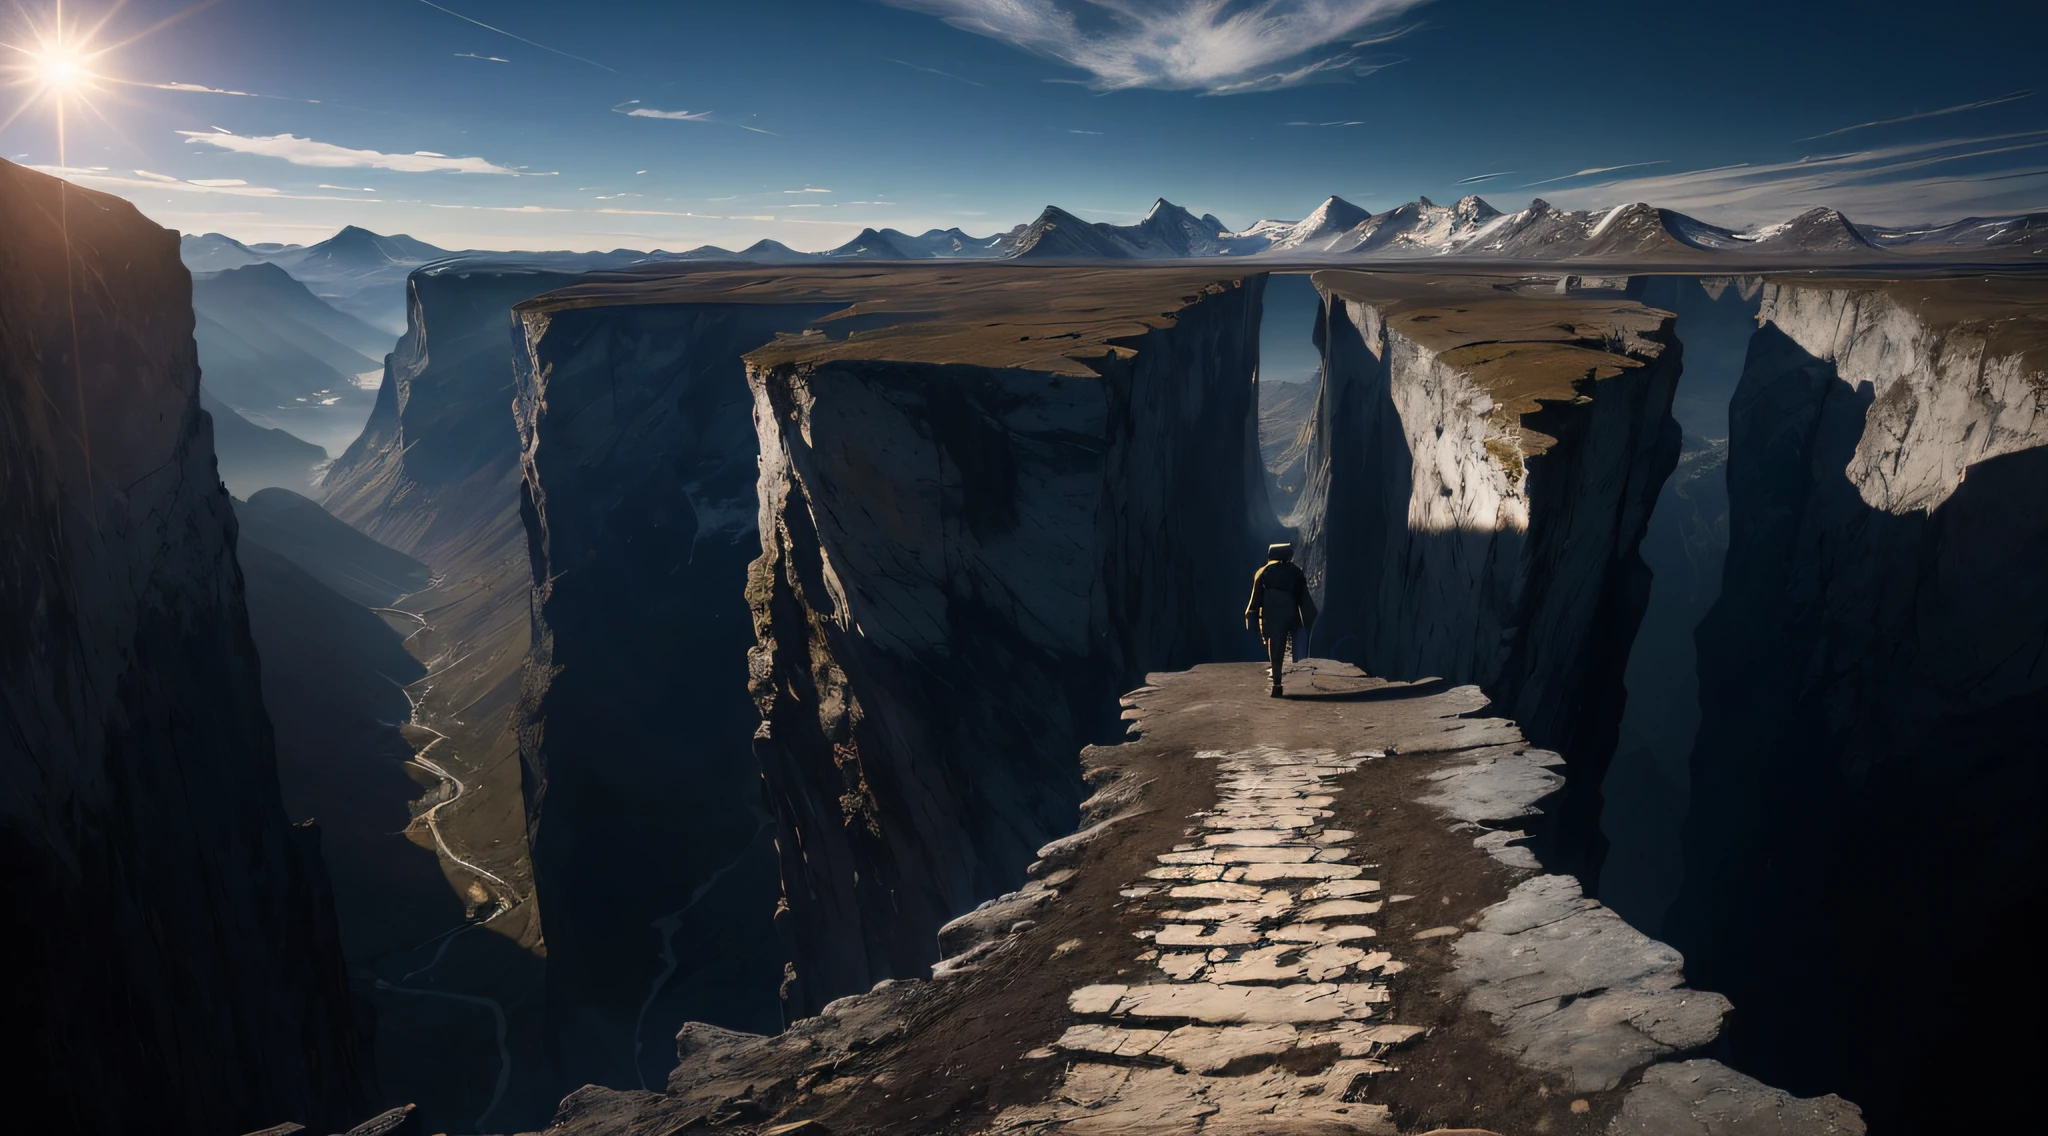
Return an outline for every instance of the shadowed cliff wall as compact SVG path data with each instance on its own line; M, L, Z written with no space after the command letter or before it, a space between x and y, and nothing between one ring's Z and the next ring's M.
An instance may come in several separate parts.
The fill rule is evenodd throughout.
M750 667L763 723L754 743L775 821L785 907L776 917L794 961L784 993L788 1013L801 1016L887 977L919 975L937 958L937 927L981 901L1016 886L1038 847L1073 827L1081 791L1073 752L1112 729L1117 695L1151 671L1258 653L1238 618L1269 519L1254 432L1253 381L1262 279L1254 277L1189 296L1171 324L1122 341L1089 378L976 366L865 361L785 362L750 369L761 441L760 555L748 591L759 639Z
M2024 1112L2024 1089L2043 1057L2038 1031L2015 1026L2038 1015L2043 988L2024 933L2044 916L2044 850L2038 818L2048 798L2039 733L2048 702L2048 443L2038 289L2018 303L1966 280L1865 288L1770 284L1730 416L1730 542L1721 594L1698 632L1702 726L1692 760L1692 806L1684 828L1685 880L1667 927L1699 983L1728 992L1737 1007L1728 1039L1735 1062L1796 1091L1819 1084L1862 1102L1878 1131L1955 1131ZM1913 1076L1897 1075L1891 1042L1902 1013L1937 1044L1916 1059ZM1916 982L1893 998L1875 994L1900 974L1899 950L1910 948Z
M210 419L200 410L189 276L178 260L178 235L147 222L127 203L0 162L0 533L0 833L0 905L10 924L0 940L0 1015L16 1042L0 1073L10 1124L21 1131L217 1135L298 1119L340 1127L368 1110L368 1053L352 1008L315 828L287 824L235 552L236 522L215 468Z
M746 602L748 565L758 554L756 490L758 447L743 354L844 305L810 304L696 304L587 308L523 315L526 345L518 372L525 528L532 559L532 643L520 704L520 748L546 942L549 1053L564 1085L660 1086L675 1060L670 1040L685 1019L761 1033L779 1029L783 952L773 930L777 893L772 831L749 742L760 721L748 695L747 653L754 640Z

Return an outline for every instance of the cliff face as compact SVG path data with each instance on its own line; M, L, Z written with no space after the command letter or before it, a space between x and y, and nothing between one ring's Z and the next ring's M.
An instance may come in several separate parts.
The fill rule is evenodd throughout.
M755 354L750 371L761 438L761 547L748 590L759 641L750 664L763 723L754 745L775 819L785 907L776 916L793 960L784 1001L796 1016L888 977L918 974L937 957L936 929L950 918L1017 884L1037 847L1072 828L1081 788L1070 754L1114 721L1116 692L1149 670L1256 653L1238 618L1269 519L1258 461L1252 386L1261 280L1206 285L1167 324L1114 339L1086 371L851 358L853 347L816 358L794 343Z
M2025 282L1978 280L1847 286L1770 284L1730 414L1728 555L1721 594L1698 632L1702 726L1692 760L1693 801L1684 831L1685 879L1669 928L1701 981L1729 992L1739 1010L1731 1041L1746 1070L1788 1084L1837 1086L1903 1132L1966 1126L2023 1108L2015 1094L2043 1057L2038 1036L2009 1030L2011 1006L2039 1004L2042 983L2013 936L2043 916L2043 841L2035 817L2048 798L2038 734L2048 702L2048 593L2039 584L2048 553L2048 416L2041 289ZM1875 944L1894 933L1903 896L1928 934L1915 948L1929 981L1911 999L1918 1026L1948 1040L1913 1079L1886 1075L1882 1031L1892 1016L1865 996L1892 971ZM1951 1077L1983 1088L1962 1099L1934 1088Z
M674 1061L668 1040L685 1019L768 1033L779 1027L783 954L775 939L776 869L771 830L749 746L759 719L747 695L747 654L755 639L745 603L749 563L759 554L755 487L759 449L742 355L843 306L837 303L737 304L727 303L529 310L523 317L526 345L518 368L525 527L532 558L532 644L518 711L530 839L547 943L547 1042L556 1073L564 1085L659 1086Z
M210 420L200 411L189 276L179 263L177 235L146 222L126 203L0 162L0 532L0 692L8 728L0 733L0 898L10 917L0 956L7 978L0 1014L22 1041L0 1075L12 1123L31 1131L213 1133L243 1131L292 1118L344 1124L368 1110L366 1045L352 1012L316 830L286 823L235 550L236 522L215 470Z
M1680 361L1668 314L1625 302L1456 293L1422 303L1415 288L1339 272L1315 277L1329 300L1319 331L1325 350L1325 383L1312 422L1307 485L1292 520L1304 538L1304 565L1323 605L1313 644L1319 654L1356 661L1377 676L1475 683L1538 744L1564 753L1574 762L1571 786L1555 810L1545 864L1595 880L1601 851L1598 791L1621 712L1621 675L1650 584L1638 551L1656 496L1676 460L1679 438L1670 411Z

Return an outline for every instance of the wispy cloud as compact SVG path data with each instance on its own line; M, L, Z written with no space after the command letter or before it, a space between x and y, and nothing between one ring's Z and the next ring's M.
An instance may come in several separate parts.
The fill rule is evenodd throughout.
M1489 181L1511 174L1517 171L1500 171L1471 176L1460 179L1453 184L1462 185L1475 184Z
M1301 121L1291 121L1283 124L1290 127L1347 127L1364 125L1368 124L1367 120L1334 120L1321 122Z
M1858 220L1886 224L1952 220L1966 214L1998 214L2048 209L2048 169L2037 162L2017 166L2002 163L2005 156L2048 149L2048 129L1997 135L1953 138L1772 163L1749 163L1604 181L1558 191L1550 198L1565 208L1591 208L1646 200L1728 225L1768 224L1813 207L1834 207Z
M631 117L676 121L708 122L737 128L751 132L780 137L776 132L724 119L709 111L664 110L644 105L641 100L635 99L618 104L611 108L613 112Z
M675 121L712 121L712 111L695 112L684 110L664 110L642 105L638 99L621 103L611 108L612 112L632 117L648 118Z
M1996 97L1934 110L1856 124L1799 139L1797 141L1807 141L1833 137L1865 129L1938 117L2001 105L2029 97L2035 91L2023 90Z
M1103 136L1105 132L1099 131L1069 128L1067 132L1072 134L1098 136Z
M316 105L320 104L321 100L272 95L180 82L156 83L115 80L130 85L162 90L191 93L201 93L236 97L266 99Z
M116 174L102 167L73 167L37 164L33 169L74 182L118 190L143 191L167 191L184 193L263 198L271 200L377 202L378 198L372 198L290 193L273 187L251 185L239 179L213 179L185 180L146 170L133 170L133 176Z
M468 52L454 53L454 58L463 58L503 64L510 64L510 60L506 58Z
M817 193L829 194L833 192L830 188L810 187L805 187L800 189L782 190L783 194L794 194Z
M378 191L369 187L351 187L321 183L318 188L334 190L367 192L373 193Z
M894 63L918 71L936 75L962 83L983 88L985 84L952 73L929 67L915 64L902 60L889 57L881 57L884 61Z
M1418 5L1424 0L884 0L892 5L933 15L962 30L997 39L1088 72L1090 86L1105 91L1147 87L1224 94L1246 93L1350 76L1385 65L1364 62L1356 49L1391 39L1395 33L1371 34L1370 28Z
M378 168L401 172L451 172L519 176L523 172L474 157L452 157L429 151L401 154L350 148L287 134L268 136L244 136L217 129L213 132L179 131L190 144L210 146L225 150L280 159L296 165L320 168Z
M1668 164L1668 159L1648 162L1631 163L1605 167L1587 168L1573 173L1526 184L1523 188L1532 188L1564 181L1628 169L1639 168Z
M616 69L596 61L543 44L447 8L430 0L418 0L426 6L473 25L542 50L616 74Z

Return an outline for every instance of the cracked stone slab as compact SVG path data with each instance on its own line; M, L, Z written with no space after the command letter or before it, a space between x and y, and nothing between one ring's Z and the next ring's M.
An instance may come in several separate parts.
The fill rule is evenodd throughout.
M1295 1026L1286 1023L1238 1026L1184 1026L1171 1031L1151 1051L1153 1056L1166 1060L1189 1072L1209 1074L1241 1061L1262 1057L1278 1057L1295 1047L1301 1035Z
M1683 958L1675 949L1642 935L1610 910L1582 896L1575 878L1542 875L1519 884L1506 899L1482 912L1479 926L1456 940L1452 980L1468 990L1468 1004L1491 1015L1505 1032L1504 1042L1530 1065L1565 1074L1577 1092L1602 1091L1616 1087L1628 1072L1667 1055L1704 1046L1714 1038L1730 1005L1720 994L1684 988Z
M1241 869L1242 879L1258 882L1295 879L1354 879L1361 875L1364 869L1356 865L1311 862L1295 864L1250 864Z
M1799 1098L1755 1080L1709 1059L1653 1065L1626 1095L1621 1109L1608 1126L1609 1136L1864 1136L1867 1129L1857 1106L1832 1094L1815 1098Z
M1367 984L1302 984L1282 986L1256 986L1194 983L1185 985L1161 984L1128 988L1115 1002L1112 1015L1142 1018L1180 1019L1211 1024L1324 1022L1372 1017L1375 1006L1390 997L1385 989Z

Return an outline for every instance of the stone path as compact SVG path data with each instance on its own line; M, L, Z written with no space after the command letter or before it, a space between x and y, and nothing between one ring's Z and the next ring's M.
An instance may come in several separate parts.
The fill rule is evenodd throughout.
M1155 917L1134 950L1147 978L1133 983L1081 985L1067 1001L1080 1020L1050 1047L1026 1056L1068 1061L1060 1086L1044 1104L1008 1110L991 1127L998 1132L1048 1130L1078 1134L1157 1132L1252 1133L1393 1132L1384 1107L1357 1100L1363 1079L1388 1071L1387 1054L1423 1031L1384 1019L1391 996L1385 981L1405 965L1378 944L1372 921L1386 901L1371 864L1358 863L1349 845L1354 833L1328 827L1336 778L1381 754L1261 748L1196 755L1215 762L1221 782L1218 805L1186 830L1187 840L1157 858L1157 865L1120 893Z

